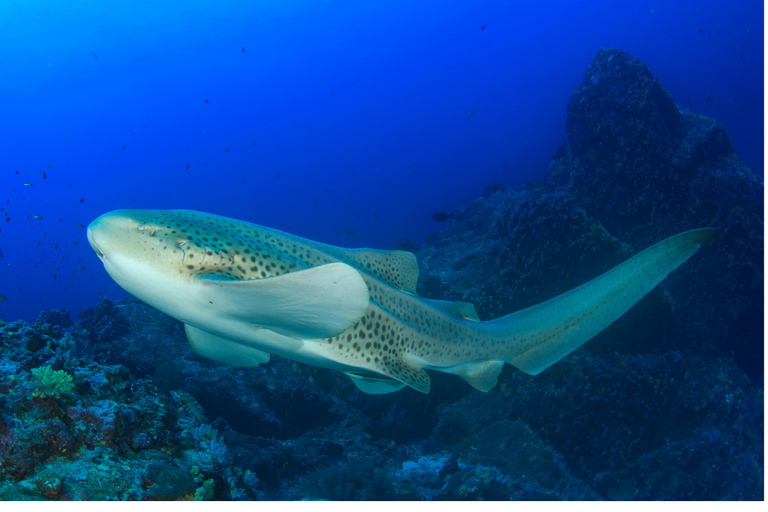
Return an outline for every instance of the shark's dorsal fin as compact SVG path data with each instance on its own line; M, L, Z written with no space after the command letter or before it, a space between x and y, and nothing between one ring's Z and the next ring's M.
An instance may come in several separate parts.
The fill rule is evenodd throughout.
M320 339L336 336L359 321L369 307L369 295L367 286L359 271L344 263L332 263L299 271L261 279L231 281L213 278L203 275L197 277L203 288L201 292L209 305L209 314L259 328L264 328L289 337L300 339Z
M458 318L475 322L480 322L480 319L473 304L466 302L459 302L420 298L421 301L434 308Z
M391 286L399 290L412 295L417 295L416 288L419 272L418 263L415 255L410 252L398 250L380 250L363 248L359 249L349 249L331 246L323 244L322 250L328 254L357 268L373 276Z
M246 346L228 339L220 337L187 324L185 324L185 332L192 348L198 355L234 366L243 367L254 367L270 360L270 354L260 350Z

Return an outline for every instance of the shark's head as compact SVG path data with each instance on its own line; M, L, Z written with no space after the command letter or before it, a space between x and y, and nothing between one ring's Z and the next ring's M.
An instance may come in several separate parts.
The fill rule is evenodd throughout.
M120 286L133 295L154 306L161 307L160 300L165 301L170 282L176 282L190 274L184 265L184 249L189 242L184 229L180 229L162 215L163 211L143 210L116 210L100 216L89 225L87 231L88 241L109 274Z
M88 241L110 275L121 287L138 298L160 309L167 309L166 302L184 300L182 284L202 274L223 279L243 279L248 277L238 270L244 268L235 257L248 255L251 269L259 264L250 261L250 257L257 252L243 247L241 241L242 235L230 219L186 210L116 210L100 216L89 225L87 231Z
M274 335L268 342L284 347L286 339L319 339L337 335L357 322L369 308L369 291L361 273L350 265L313 260L309 249L299 250L298 244L279 235L276 231L224 217L187 210L118 210L100 216L89 225L87 232L89 242L109 274L123 289L148 304L189 325L231 340L254 342L254 331L271 331ZM263 344L267 338L263 333L257 337Z

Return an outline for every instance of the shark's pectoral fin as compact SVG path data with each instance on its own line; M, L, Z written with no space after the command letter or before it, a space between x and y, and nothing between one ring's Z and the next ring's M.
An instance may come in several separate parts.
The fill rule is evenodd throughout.
M360 272L346 264L333 263L264 279L229 281L203 276L198 277L204 288L204 295L210 305L212 315L217 315L257 327L265 328L286 336L302 339L320 339L336 336L359 321L369 306L369 292Z
M483 361L479 362L465 363L446 368L434 368L437 370L459 376L474 388L483 392L487 392L497 384L498 377L504 365L504 361Z
M234 366L243 367L254 367L270 360L270 354L254 348L249 347L228 339L220 337L187 324L185 324L185 332L192 348L198 355Z
M345 372L354 384L363 392L369 394L385 394L395 392L404 388L405 384L393 379L385 377L380 377L373 375L367 375L350 372Z

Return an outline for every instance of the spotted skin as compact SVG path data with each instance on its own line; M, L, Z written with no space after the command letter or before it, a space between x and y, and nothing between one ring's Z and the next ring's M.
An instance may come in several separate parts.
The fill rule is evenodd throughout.
M369 292L369 308L356 323L334 337L302 341L314 355L311 364L333 368L356 375L393 379L427 394L431 381L425 369L456 373L484 392L494 385L503 361L534 374L559 360L613 322L714 235L714 230L706 228L690 231L665 240L583 286L547 302L489 322L477 322L470 304L455 308L420 299L415 292L418 269L414 255L401 251L354 250L331 246L239 220L188 210L119 210L98 218L89 228L89 240L107 231L100 219L107 218L114 251L190 283L198 279L235 280L259 280L338 262L350 265L360 272ZM296 359L290 350L272 346L270 352ZM468 305L471 313L458 316L456 310L465 311ZM101 252L92 240L95 251Z

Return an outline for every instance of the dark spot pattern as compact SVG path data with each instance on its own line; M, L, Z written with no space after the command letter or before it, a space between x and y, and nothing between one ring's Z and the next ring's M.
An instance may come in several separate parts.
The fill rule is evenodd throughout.
M269 228L214 215L185 210L153 211L131 211L138 239L147 259L183 278L206 276L228 280L247 280L271 277L335 262L346 263L358 269L368 287L370 298L368 310L359 321L334 338L309 341L320 344L323 356L354 371L362 370L395 379L423 392L429 392L430 380L423 367L445 368L474 362L505 361L526 369L515 359L535 348L538 361L556 360L563 356L563 340L571 336L587 339L580 332L598 332L610 323L610 310L622 302L629 308L636 300L637 290L650 288L713 236L704 230L696 230L673 237L635 256L632 260L589 283L576 294L565 294L544 308L530 308L490 322L473 322L460 318L460 309L423 301L414 295L418 272L414 256L406 252L340 248L311 241Z

